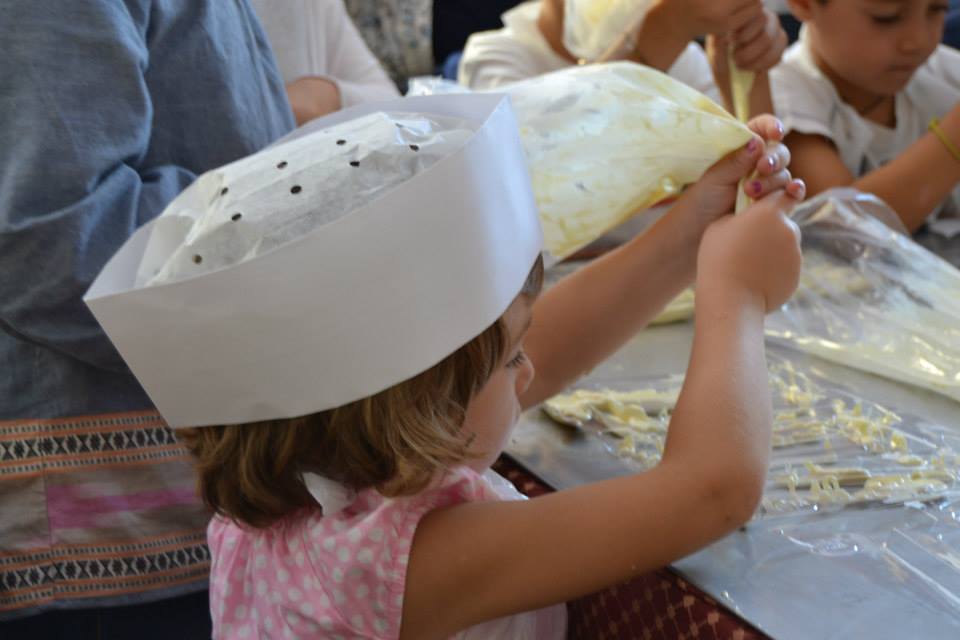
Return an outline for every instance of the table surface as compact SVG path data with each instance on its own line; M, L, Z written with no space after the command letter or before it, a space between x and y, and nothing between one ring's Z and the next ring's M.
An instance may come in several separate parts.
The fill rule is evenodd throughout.
M705 549L674 564L675 569L758 628L777 638L960 638L960 509L931 516L929 510L901 506L761 519ZM537 409L523 414L506 452L557 490L637 471L633 465L608 453L600 439L557 426ZM960 404L943 396L774 346L772 349L801 365L813 366L864 398L960 431ZM582 381L586 384L683 373L688 359L694 328L690 322L646 329ZM953 259L960 259L960 237L946 243ZM928 552L937 544L947 550L938 555Z
M960 268L960 236L955 236L949 239L941 235L935 234L925 229L914 235L914 240L918 243L952 264L956 267Z

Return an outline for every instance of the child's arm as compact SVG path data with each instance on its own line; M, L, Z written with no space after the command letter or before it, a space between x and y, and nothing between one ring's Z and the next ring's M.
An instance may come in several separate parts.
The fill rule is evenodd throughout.
M534 306L534 320L525 342L526 352L537 369L537 376L521 399L524 406L532 406L557 393L612 354L663 309L665 305L694 280L697 250L703 231L710 222L733 209L738 181L756 169L760 175L760 190L748 194L757 197L785 186L796 196L798 186L789 182L789 153L783 145L775 144L766 149L758 144L752 152L745 148L731 155L713 167L681 197L668 214L644 234L582 268L541 295ZM770 116L753 120L750 126L767 140L779 140L782 134L779 122Z
M525 502L468 504L428 513L417 529L410 557L401 638L439 638L479 622L575 598L676 560L722 536L750 518L760 498L767 465L771 411L763 342L763 313L781 304L796 287L800 262L798 232L785 215L796 200L780 190L736 217L728 216L709 227L699 252L696 334L687 376L671 425L662 462L650 472L588 485Z
M927 217L950 193L960 182L960 162L933 133L928 132L896 159L858 179L844 165L833 143L821 136L796 133L789 134L786 141L792 152L794 172L805 180L811 193L815 194L836 186L852 186L862 191L876 194L895 210L907 228L913 232L922 225ZM941 121L942 130L955 146L960 146L960 102Z

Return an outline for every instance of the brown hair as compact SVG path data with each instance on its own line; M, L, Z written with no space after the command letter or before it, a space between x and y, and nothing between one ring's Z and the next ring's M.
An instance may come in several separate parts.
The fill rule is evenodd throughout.
M372 396L333 409L296 418L178 430L179 436L197 459L199 491L205 503L217 513L253 527L266 527L290 513L317 505L304 486L300 473L309 470L357 489L375 487L386 496L409 495L424 489L437 470L466 460L469 442L459 433L469 400L486 382L505 356L511 339L501 318L478 336L428 370ZM533 299L542 287L543 263L538 257L520 293Z

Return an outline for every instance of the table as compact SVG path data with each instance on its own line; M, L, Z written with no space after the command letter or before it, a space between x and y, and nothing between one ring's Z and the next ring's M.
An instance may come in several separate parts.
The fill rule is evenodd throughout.
M931 232L925 228L914 235L914 240L919 244L942 258L956 267L960 268L960 236L956 236L949 238Z
M902 507L845 511L843 519L821 514L758 521L703 550L674 564L675 571L761 631L777 638L960 638L960 505L933 528L927 511ZM609 454L597 438L558 427L537 409L523 415L506 450L509 455L552 487L559 489L634 472L628 463ZM777 347L771 348L800 364L813 365L872 401L894 406L932 422L955 428L960 435L960 404L936 394ZM691 323L648 328L587 377L585 382L612 380L634 375L661 376L684 372L694 331ZM920 237L918 241L936 248L955 264L960 264L960 238ZM942 559L914 548L929 532L931 546L939 544L944 550Z

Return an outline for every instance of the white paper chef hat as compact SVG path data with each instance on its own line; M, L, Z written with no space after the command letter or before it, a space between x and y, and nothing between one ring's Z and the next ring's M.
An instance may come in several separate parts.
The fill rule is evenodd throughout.
M493 324L517 295L541 249L542 238L526 164L508 97L487 94L415 97L356 107L328 116L308 135L287 141L204 175L173 201L158 219L137 231L108 263L86 295L86 302L168 423L175 427L239 423L304 415L339 406L374 394L428 369Z

